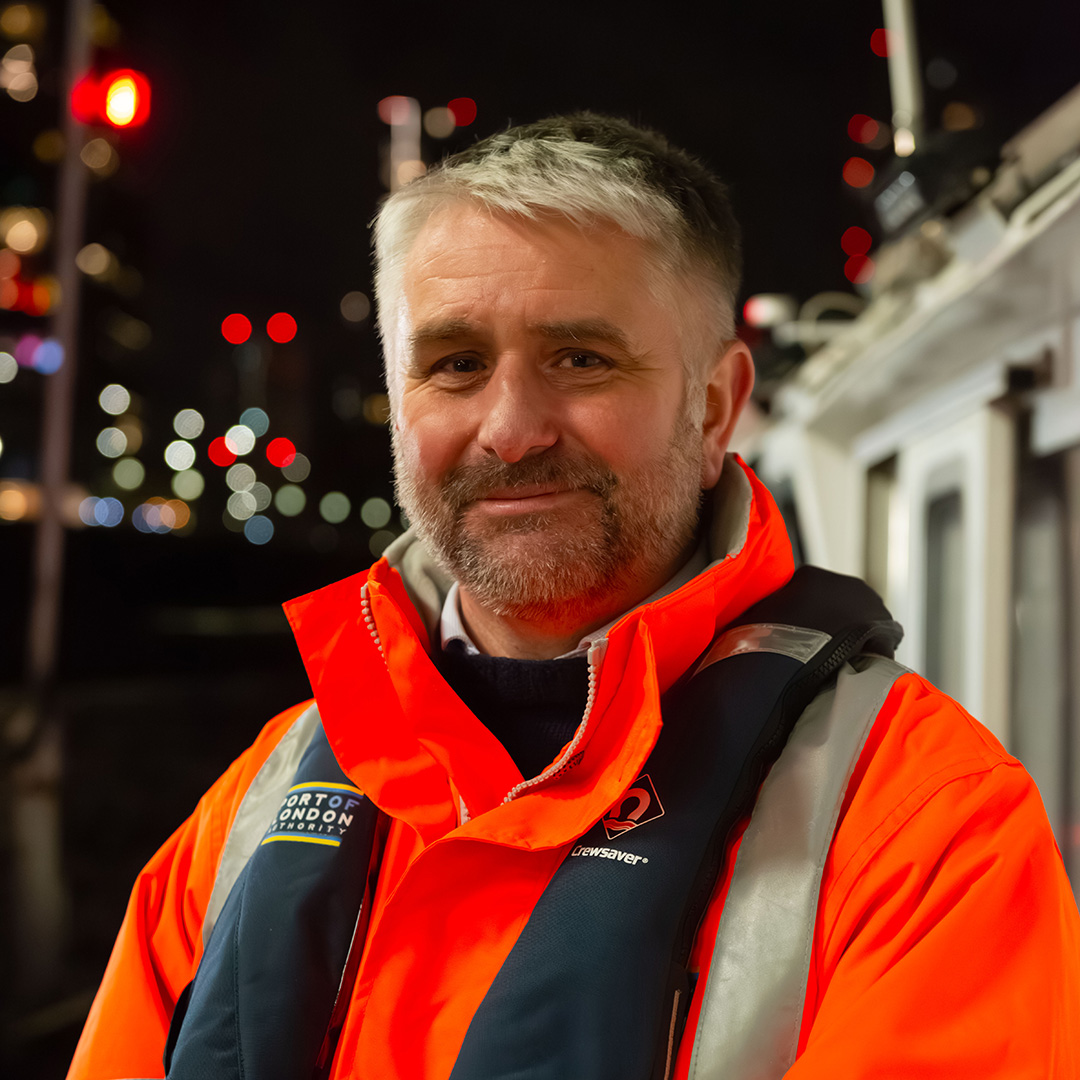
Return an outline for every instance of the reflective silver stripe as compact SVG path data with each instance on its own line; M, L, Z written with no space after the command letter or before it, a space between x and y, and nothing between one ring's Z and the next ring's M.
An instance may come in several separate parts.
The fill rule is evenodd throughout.
M202 939L205 947L232 887L266 830L268 824L286 794L304 753L318 728L320 718L316 707L313 703L295 721L264 762L242 799L223 848L216 877L202 927Z
M805 664L831 639L829 634L808 628L782 624L758 623L738 626L726 631L718 637L697 668L696 674L718 661L737 654L753 652L768 652L782 654Z
M782 1077L795 1060L803 1010L822 872L849 779L877 715L896 679L908 670L890 660L864 657L842 667L836 686L819 695L801 716L782 754L766 778L741 845L720 921L688 1073L691 1080L769 1080Z

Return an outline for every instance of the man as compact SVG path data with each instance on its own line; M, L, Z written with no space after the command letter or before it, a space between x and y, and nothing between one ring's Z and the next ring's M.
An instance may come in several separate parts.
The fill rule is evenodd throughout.
M397 492L413 526L371 570L286 605L318 702L276 717L142 872L72 1066L71 1077L532 1077L1074 1077L1079 1074L1080 920L1037 792L1019 765L951 700L878 654L896 642L895 625L850 579L797 575L778 511L749 469L725 450L752 383L752 360L732 329L740 245L723 185L659 136L619 121L585 114L512 129L450 159L388 199L376 223L377 290L391 403Z

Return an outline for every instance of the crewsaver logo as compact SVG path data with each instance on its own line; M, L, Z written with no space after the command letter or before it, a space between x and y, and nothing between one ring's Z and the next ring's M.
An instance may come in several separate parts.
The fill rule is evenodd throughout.
M649 775L643 773L625 794L620 801L611 808L602 820L607 837L612 840L639 826L663 816L665 812Z
M327 782L309 782L295 785L288 791L275 818L260 845L282 841L302 842L338 848L348 828L352 823L355 811L365 796L359 789L351 785Z

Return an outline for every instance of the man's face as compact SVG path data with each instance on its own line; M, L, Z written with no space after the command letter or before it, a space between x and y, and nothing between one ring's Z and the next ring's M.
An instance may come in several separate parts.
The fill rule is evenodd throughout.
M660 304L649 289L642 243L610 225L583 232L566 222L529 223L483 212L469 205L453 205L434 214L418 235L404 269L405 332L394 432L395 468L399 502L433 553L475 602L496 614L527 618L560 616L567 621L602 610L606 598L641 599L676 571L693 541L701 490L703 437L687 417L678 313Z

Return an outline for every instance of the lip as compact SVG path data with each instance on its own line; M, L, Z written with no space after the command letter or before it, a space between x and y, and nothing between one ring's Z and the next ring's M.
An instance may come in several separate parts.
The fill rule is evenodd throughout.
M578 489L560 487L556 485L531 485L519 487L496 490L475 501L472 505L486 512L500 514L508 514L540 511L555 508L567 500L586 493Z

